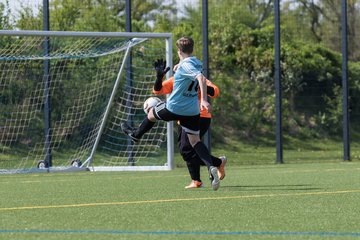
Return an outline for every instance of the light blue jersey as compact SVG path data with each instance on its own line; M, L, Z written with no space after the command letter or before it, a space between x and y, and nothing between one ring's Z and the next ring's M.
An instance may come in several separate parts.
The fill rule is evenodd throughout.
M174 86L172 92L167 100L166 108L173 113L184 116L193 116L199 114L200 112L198 96L199 83L197 77L202 74L202 62L195 57L189 57L182 60L179 64L175 74L174 75Z

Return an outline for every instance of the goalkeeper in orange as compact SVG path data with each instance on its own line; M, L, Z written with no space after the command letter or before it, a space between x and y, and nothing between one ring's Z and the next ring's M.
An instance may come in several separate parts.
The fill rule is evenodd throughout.
M200 166L205 165L194 149L191 145L189 141L188 137L186 133L181 126L179 126L178 133L178 144L180 152L186 164L192 180L190 184L184 188L186 189L195 188L199 188L204 187L200 177ZM174 81L174 77L172 77L162 82L162 78L157 78L154 86L153 93L157 95L161 95L170 94L173 90ZM203 137L208 130L210 126L212 114L207 111L208 110L204 108L200 110L200 137ZM217 98L220 92L218 87L210 81L211 80L206 79L207 93L210 98ZM227 160L225 156L217 158L212 155L213 161L221 161L221 164L218 168L218 175L221 181L225 176L225 165ZM162 68L159 65L165 64L159 60L155 64L155 68ZM200 91L199 93L199 99L200 97ZM173 69L176 70L176 67Z

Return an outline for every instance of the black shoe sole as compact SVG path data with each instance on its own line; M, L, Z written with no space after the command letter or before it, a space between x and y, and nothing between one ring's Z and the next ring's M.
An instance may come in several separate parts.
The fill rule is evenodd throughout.
M139 141L140 140L132 136L133 129L125 123L122 123L121 126L121 128L124 134L131 138L131 140L135 143Z

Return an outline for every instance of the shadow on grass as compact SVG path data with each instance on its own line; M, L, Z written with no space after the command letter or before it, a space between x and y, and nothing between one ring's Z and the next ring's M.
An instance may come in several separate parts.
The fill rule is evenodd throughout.
M270 190L275 191L285 191L283 190L292 191L302 191L307 190L305 191L316 190L325 190L322 188L314 187L310 187L313 185L307 184L297 184L293 185L243 185L221 186L222 189L236 190L241 191L266 191Z

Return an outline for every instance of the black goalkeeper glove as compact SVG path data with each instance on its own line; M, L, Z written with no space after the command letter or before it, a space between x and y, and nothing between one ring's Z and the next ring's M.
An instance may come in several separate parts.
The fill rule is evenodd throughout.
M162 86L162 80L165 75L170 69L170 67L166 67L166 61L165 61L162 59L158 59L158 60L154 62L154 66L156 71L156 80L154 86L154 90L158 91L161 90Z
M170 67L166 67L166 61L165 61L162 59L158 59L158 60L154 62L154 65L156 72L157 79L161 79L162 80L165 75L170 69Z
M207 95L211 97L213 97L215 95L215 91L213 87L209 86L207 86Z

